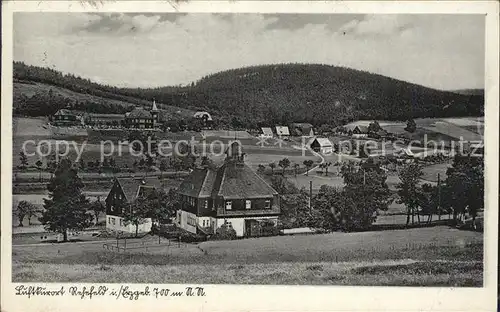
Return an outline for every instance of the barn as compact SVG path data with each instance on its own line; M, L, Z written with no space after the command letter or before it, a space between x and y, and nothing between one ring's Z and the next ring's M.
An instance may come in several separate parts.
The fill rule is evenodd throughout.
M333 152L333 145L331 141L327 138L315 138L312 142L310 146L313 151L324 154L328 154Z

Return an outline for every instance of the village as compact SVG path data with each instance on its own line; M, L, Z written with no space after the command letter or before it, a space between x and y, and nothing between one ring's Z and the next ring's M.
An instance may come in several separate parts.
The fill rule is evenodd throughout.
M485 105L483 76L459 85L477 72L465 68L460 78L442 72L423 69L427 76L413 69L415 62L399 59L409 67L405 71L391 62L400 55L382 54L370 63L363 52L352 65L348 58L324 59L338 52L337 44L316 56L312 55L329 44L309 48L290 59L267 38L253 39L258 34L276 35L283 28L300 43L312 39L297 30L318 25L322 32L337 29L325 38L350 37L348 28L359 22L346 15L345 21L321 20L317 24L313 15L290 21L286 14L271 19L257 14L242 25L263 24L243 37L259 45L265 41L266 49L241 50L248 44L237 39L216 63L222 42L193 40L192 34L208 35L204 28L191 24L190 15L137 16L163 27L176 25L181 31L166 37L158 28L135 30L136 25L117 26L131 21L133 16L89 16L81 12L84 21L67 32L79 29L79 39L89 40L78 53L84 53L99 36L118 43L111 49L103 49L92 63L79 54L76 61L60 64L34 60L25 51L38 47L42 41L34 40L30 49L21 44L13 61L11 208L12 248L12 282L194 283L209 284L333 285L482 287L484 280L484 234L488 207L485 201ZM241 25L223 16L209 13L207 30ZM71 40L61 48L69 55L76 53ZM139 39L143 45L120 49ZM61 35L54 43L66 42L68 36ZM171 54L176 45L184 47ZM172 55L174 62L162 58ZM368 42L358 38L360 46ZM204 50L214 48L210 56Z
M285 228L280 220L281 206L280 202L286 194L280 193L273 187L277 174L297 189L307 188L307 196L312 197L312 183L318 193L322 183L339 187L343 185L342 166L353 163L357 171L366 163L376 166L389 177L396 178L401 168L417 162L422 168L439 167L442 173L429 171L426 182L435 185L442 174L443 180L450 162L462 147L461 153L483 155L482 141L464 141L461 146L448 145L432 149L420 144L412 148L404 146L411 138L410 122L403 129L404 133L390 133L374 120L367 126L360 124L346 125L316 136L314 127L308 123L293 123L288 126L263 127L258 135L252 136L249 131L234 131L226 130L214 129L211 113L199 111L193 115L193 120L200 120L198 132L209 131L227 133L224 156L217 159L205 154L201 157L192 156L189 160L183 160L179 157L161 157L152 151L145 151L140 161L134 160L132 172L118 172L115 167L119 167L113 157L105 158L105 162L76 162L75 167L90 173L97 170L100 174L97 178L113 180L110 190L99 189L100 196L94 206L102 205L106 221L105 230L119 237L125 234L147 233L160 227L159 219L154 223L148 212L132 222L124 218L124 207L117 207L122 202L130 205L140 197L147 197L145 190L160 190L167 193L176 187L178 206L165 208L170 211L171 217L162 219L189 233L200 236L198 240L208 239L222 227L227 225L235 231L237 237L250 237L283 233L309 233L315 230L305 226L293 229ZM70 129L77 127L119 129L154 135L168 137L170 129L163 130L162 124L168 121L159 117L166 116L153 100L151 108L139 107L123 115L109 114L88 114L68 109L61 109L48 119L51 129ZM278 155L283 151L295 150L294 156L280 159L267 163L257 159L249 165L245 160L247 147L251 154L257 149L274 151ZM168 172L175 166L175 170L185 171L183 180L170 185L162 180L164 171ZM42 175L56 168L54 163L37 164L38 183L43 182ZM58 241L67 240L67 234L61 233L56 236ZM365 146L368 141L376 144L370 150ZM45 242L54 238L50 236L42 235ZM291 176L288 180L284 177L289 170ZM22 212L19 219L19 225L23 224ZM29 215L29 223L34 215ZM187 129L181 132L192 133Z

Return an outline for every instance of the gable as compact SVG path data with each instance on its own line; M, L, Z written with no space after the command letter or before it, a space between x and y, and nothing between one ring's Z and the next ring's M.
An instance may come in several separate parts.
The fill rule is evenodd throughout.
M262 127L264 128L260 128L262 129L262 133L265 135L272 136L273 134L272 129L268 127Z
M277 135L290 135L289 128L286 126L276 126L276 131Z

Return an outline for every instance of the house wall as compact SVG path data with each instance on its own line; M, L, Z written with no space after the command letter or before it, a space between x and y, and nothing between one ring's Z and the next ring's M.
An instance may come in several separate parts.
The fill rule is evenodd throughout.
M212 224L212 217L208 217L204 216L206 217L199 217L197 218L198 224L201 227L210 227Z
M109 230L122 232L129 233L135 233L136 229L135 225L131 224L125 225L124 221L122 217L110 215L106 215L106 229ZM146 221L138 226L138 233L147 233L151 231L152 224L152 220L149 218L147 218Z
M121 204L125 202L125 195L120 187L118 182L115 181L115 182L108 195L105 201L106 203L106 214L113 215L121 215L122 212L120 208L124 206L125 205Z
M331 147L321 147L320 152L324 154L329 154L333 152L333 147L329 146Z
M182 210L179 210L177 216L177 222L181 228L189 232L196 234L196 225L194 225L198 222L196 214Z
M255 217L233 218L214 218L213 221L215 221L216 227L217 228L221 227L225 222L226 222L230 223L233 228L236 232L237 237L243 237L245 234L245 220L260 220L264 219L275 220L276 223L279 217L275 216L263 216L261 217Z

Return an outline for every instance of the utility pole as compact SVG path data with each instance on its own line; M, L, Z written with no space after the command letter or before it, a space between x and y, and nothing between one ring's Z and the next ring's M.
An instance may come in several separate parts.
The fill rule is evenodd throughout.
M310 213L312 213L312 181L310 181L309 196L309 205Z
M366 185L366 172L364 168L363 171L363 185Z
M441 188L440 173L438 173L438 220L441 220L441 210L440 206L441 200Z

